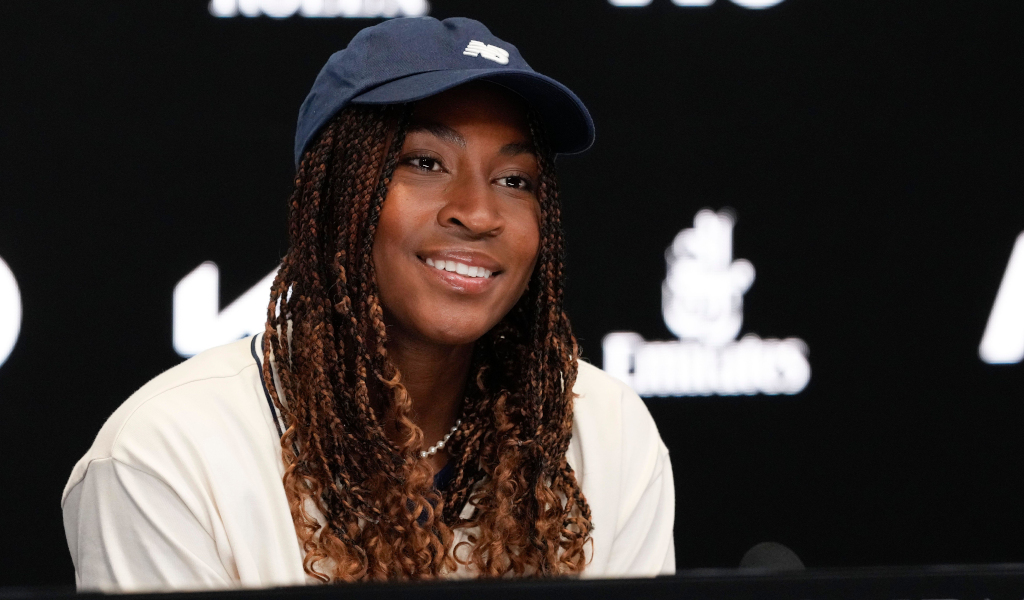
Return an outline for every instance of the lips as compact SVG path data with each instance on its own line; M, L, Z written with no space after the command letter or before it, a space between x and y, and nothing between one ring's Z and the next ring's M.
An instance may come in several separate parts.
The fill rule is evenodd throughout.
M502 265L486 254L472 251L460 251L442 250L422 253L418 255L420 262L434 274L438 279L449 287L462 292L480 292L490 287L490 283L502 273Z

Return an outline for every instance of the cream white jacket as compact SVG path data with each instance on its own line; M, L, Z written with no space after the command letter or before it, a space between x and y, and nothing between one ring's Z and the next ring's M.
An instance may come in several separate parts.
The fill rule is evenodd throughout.
M207 351L159 375L131 396L106 422L87 454L75 465L62 497L65 530L79 589L114 591L169 590L296 585L314 582L303 572L300 548L282 484L283 473L277 419L262 385L258 336ZM577 383L573 435L567 454L592 511L593 552L585 576L645 576L674 572L674 486L668 453L643 402L629 388L593 366L580 361Z

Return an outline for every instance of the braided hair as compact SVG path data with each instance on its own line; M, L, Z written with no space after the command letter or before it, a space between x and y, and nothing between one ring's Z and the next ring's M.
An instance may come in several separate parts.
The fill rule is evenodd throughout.
M379 217L407 130L411 106L348 106L332 119L303 156L289 201L288 230L290 246L272 286L264 346L264 381L287 427L280 441L285 468L283 483L304 556L304 571L324 582L431 578L467 567L482 576L545 575L581 572L587 561L586 548L591 538L590 510L566 456L572 429L577 347L563 305L564 246L553 160L536 115L527 116L541 171L536 191L541 213L539 254L529 286L512 310L474 346L461 417L462 425L446 445L455 473L442 489L434 489L431 468L419 455L424 435L412 419L411 399L387 350L387 335L375 277L372 249ZM463 529L468 541L454 546L457 529Z

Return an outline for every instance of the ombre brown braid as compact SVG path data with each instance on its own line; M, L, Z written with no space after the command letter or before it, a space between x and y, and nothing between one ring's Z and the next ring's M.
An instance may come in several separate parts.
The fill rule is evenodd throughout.
M378 219L405 135L410 109L402 106L349 106L332 120L303 157L289 202L289 248L272 288L264 348L264 380L288 427L280 440L285 464L284 486L302 548L306 573L325 581L342 581L431 578L466 567L484 576L580 573L587 561L585 550L591 531L590 510L566 457L572 426L578 348L563 310L563 239L553 161L537 119L530 115L530 127L541 168L537 191L541 212L539 256L528 289L506 317L476 343L459 429L446 446L454 465L454 475L444 490L434 490L431 469L418 455L423 435L411 418L411 400L386 349L387 336L375 278L372 249ZM454 547L455 529L464 529L470 542ZM270 369L272 354L279 379L279 394Z

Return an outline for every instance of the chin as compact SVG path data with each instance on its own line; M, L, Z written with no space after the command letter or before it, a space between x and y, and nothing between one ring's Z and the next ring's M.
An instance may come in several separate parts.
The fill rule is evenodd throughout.
M446 328L444 329L437 329L423 332L423 336L429 341L438 344L450 346L456 346L472 344L479 340L490 328Z
M420 337L429 342L442 345L453 346L472 344L485 335L494 325L489 319L471 319L454 317L437 320L427 320L421 321L421 326L417 327Z

